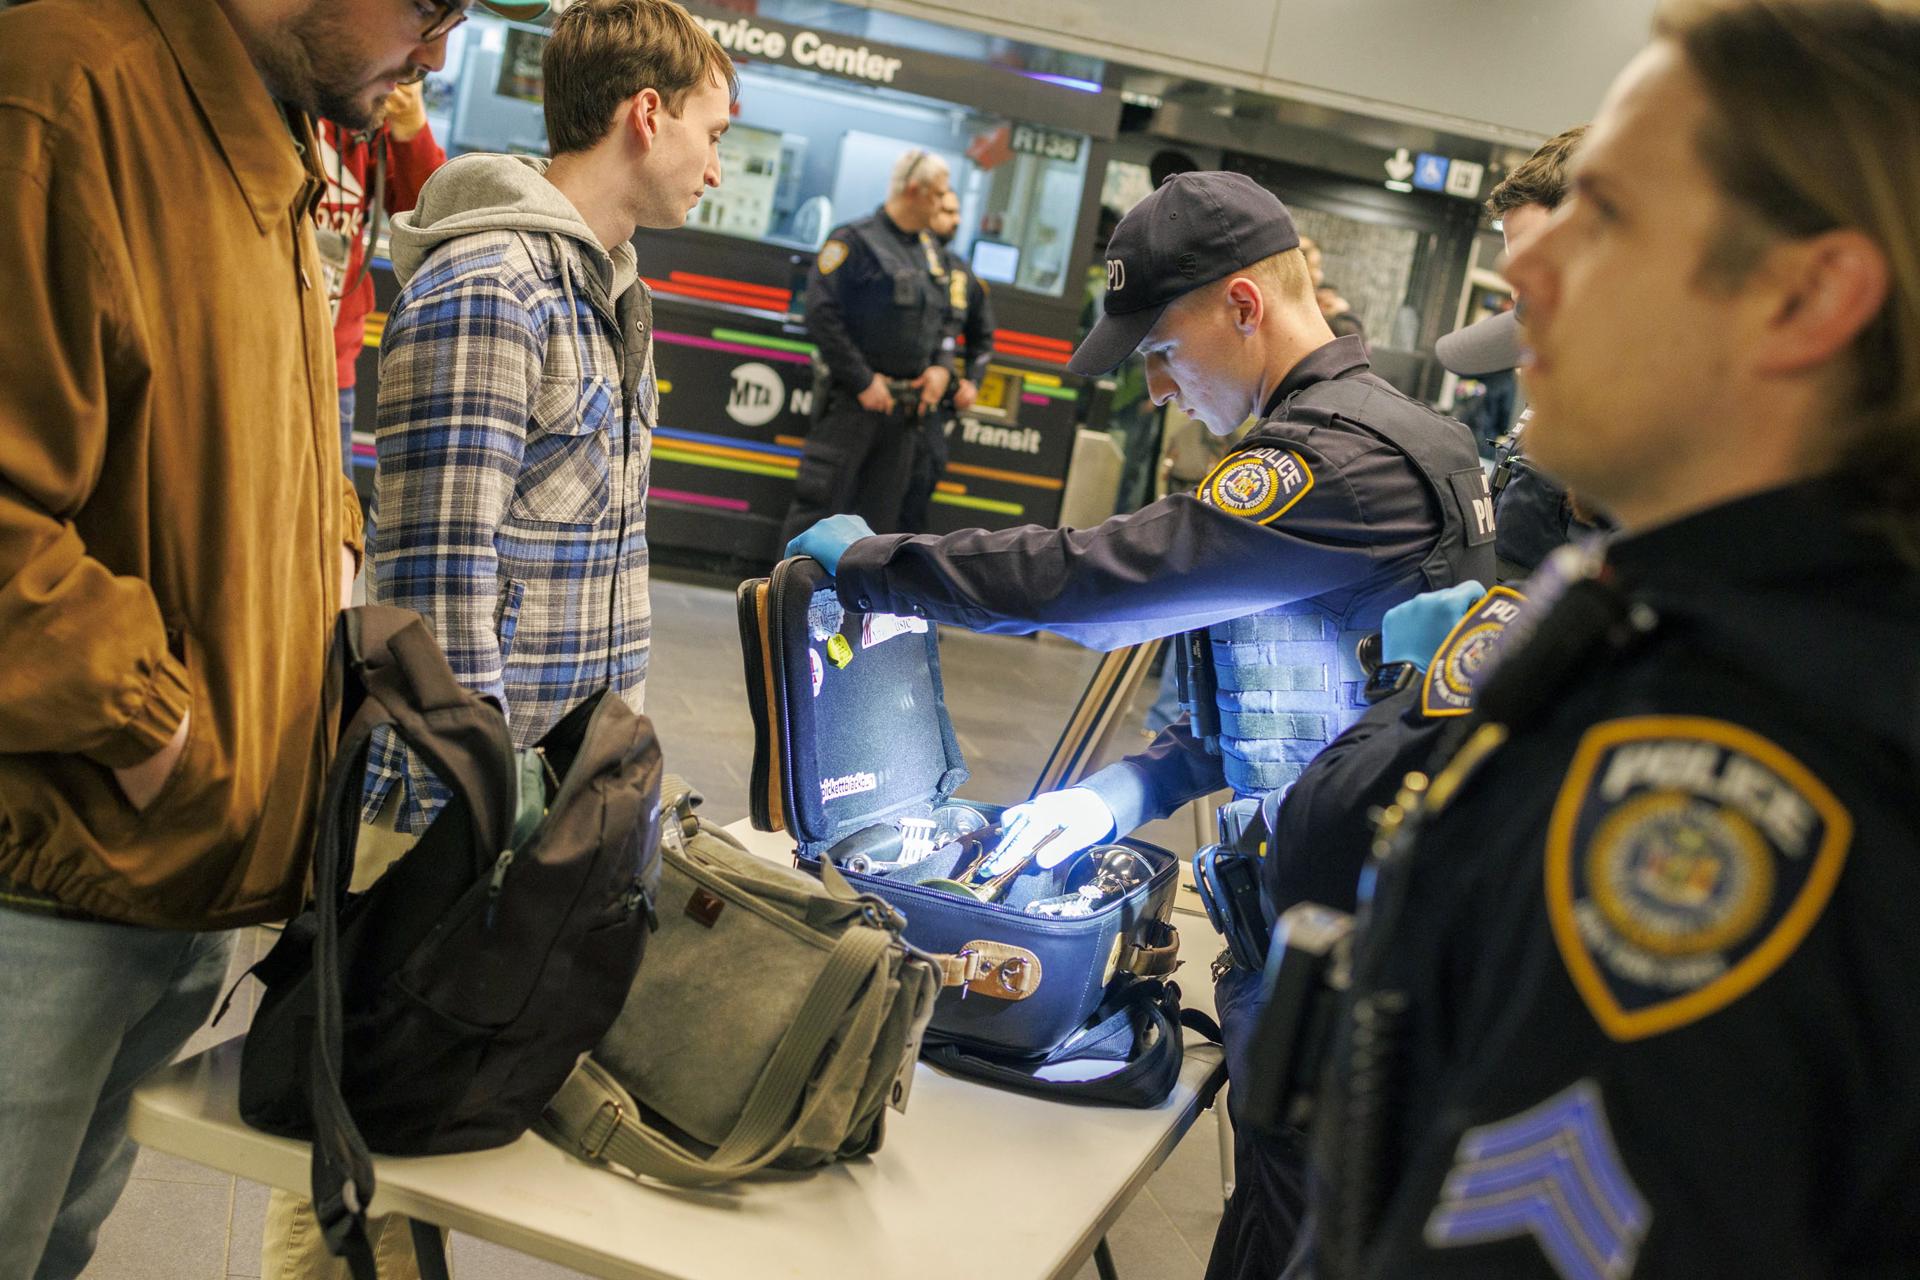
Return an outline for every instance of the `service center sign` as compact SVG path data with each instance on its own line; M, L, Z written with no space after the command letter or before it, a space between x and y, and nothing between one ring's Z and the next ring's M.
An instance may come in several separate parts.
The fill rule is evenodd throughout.
M696 16L696 20L730 53L878 83L893 84L904 59L877 53L865 44L849 45L833 43L812 29L801 29L792 33L759 25L744 17L733 20Z
M984 108L996 116L1037 122L1023 138L1011 140L1015 149L1071 160L1080 145L1076 133L1104 139L1115 137L1121 103L1116 91L1088 93L985 62L888 44L853 33L823 29L718 7L716 0L685 0L690 13L733 59L803 69L859 84L884 86L941 100Z

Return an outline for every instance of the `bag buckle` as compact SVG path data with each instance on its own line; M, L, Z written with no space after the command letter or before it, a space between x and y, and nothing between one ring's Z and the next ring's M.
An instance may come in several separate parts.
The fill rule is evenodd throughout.
M610 1099L602 1102L597 1109L588 1130L590 1135L594 1127L600 1124L602 1116L611 1111L604 1134L590 1147L583 1141L582 1148L587 1158L596 1161L603 1161L607 1149L625 1117L624 1103Z

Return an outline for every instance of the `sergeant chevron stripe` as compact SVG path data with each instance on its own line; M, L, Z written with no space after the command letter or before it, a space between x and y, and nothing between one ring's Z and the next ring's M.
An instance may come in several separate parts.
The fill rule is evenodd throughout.
M1437 1205L1425 1225L1425 1241L1436 1249L1532 1235L1562 1280L1624 1280L1632 1274L1637 1253L1651 1220L1651 1211L1628 1176L1613 1141L1597 1085L1584 1079L1536 1107L1510 1119L1470 1129L1461 1139Z

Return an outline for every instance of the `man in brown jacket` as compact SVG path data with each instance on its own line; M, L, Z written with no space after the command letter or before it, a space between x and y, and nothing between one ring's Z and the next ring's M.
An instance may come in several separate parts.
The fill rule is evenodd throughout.
M333 737L323 692L324 654L359 553L359 511L340 467L331 331L309 213L323 187L307 113L359 128L395 82L437 65L468 0L33 0L0 13L0 668L0 1277L75 1277L132 1165L125 1123L128 1093L147 1071L169 1060L207 1015L226 967L231 927L288 916L303 897L307 832Z

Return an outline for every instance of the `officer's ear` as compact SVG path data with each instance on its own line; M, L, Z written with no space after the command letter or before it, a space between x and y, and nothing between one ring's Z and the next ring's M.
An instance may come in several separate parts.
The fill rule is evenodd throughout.
M628 100L629 111L625 122L643 153L650 151L658 135L665 111L663 99L654 88L644 88Z
M1259 284L1248 275L1233 276L1227 281L1224 294L1234 327L1244 336L1250 336L1260 329L1266 308L1266 300Z
M1750 346L1753 360L1762 373L1789 376L1816 370L1840 357L1883 309L1889 290L1890 269L1885 254L1873 239L1853 228L1841 228L1774 246L1755 274L1766 312L1764 325Z

